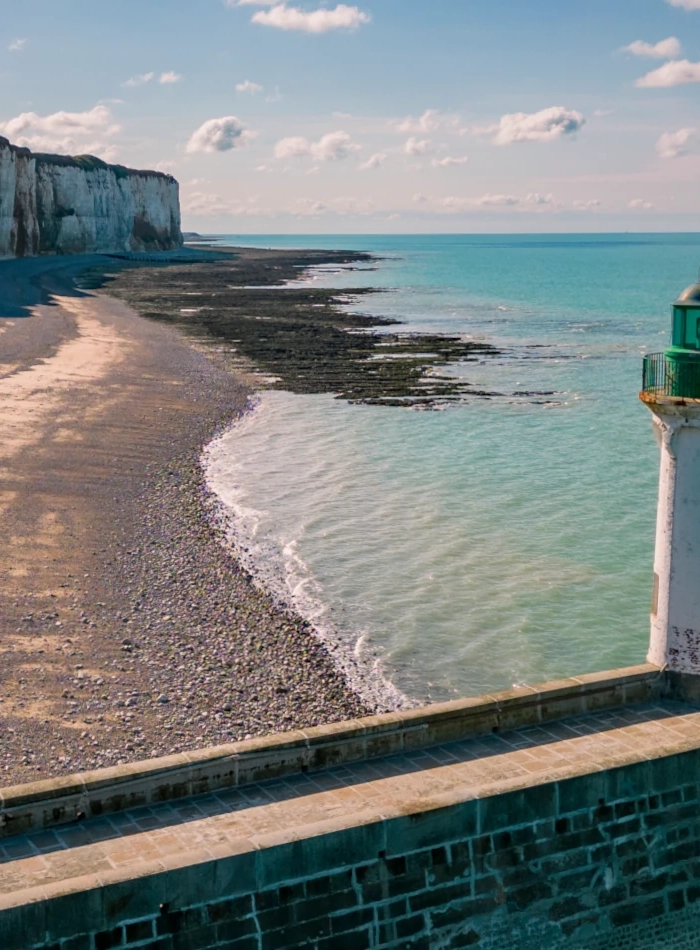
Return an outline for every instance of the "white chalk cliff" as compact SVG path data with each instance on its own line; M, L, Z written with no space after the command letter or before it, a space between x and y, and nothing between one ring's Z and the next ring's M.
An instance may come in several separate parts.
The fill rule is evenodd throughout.
M0 257L19 257L49 254L167 250L181 246L179 187L174 177L160 172L131 170L119 165L110 165L93 156L73 157L32 153L27 149L11 145L8 140L0 137Z

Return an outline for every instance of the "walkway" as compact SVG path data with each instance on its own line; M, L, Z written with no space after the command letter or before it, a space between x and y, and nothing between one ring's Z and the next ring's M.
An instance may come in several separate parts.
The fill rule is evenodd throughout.
M660 701L600 713L405 754L234 789L176 803L124 812L49 831L4 839L0 848L0 909L49 894L53 896L92 885L122 880L264 848L287 841L430 809L446 804L473 799L700 748L700 710L677 703Z

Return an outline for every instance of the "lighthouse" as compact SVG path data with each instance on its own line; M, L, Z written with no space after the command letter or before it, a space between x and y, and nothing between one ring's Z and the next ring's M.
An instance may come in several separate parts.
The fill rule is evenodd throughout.
M660 448L661 460L655 549L649 662L676 672L700 674L700 282L685 290L672 307L672 345L662 353L649 354L644 359L643 386L640 398L652 412L655 435Z

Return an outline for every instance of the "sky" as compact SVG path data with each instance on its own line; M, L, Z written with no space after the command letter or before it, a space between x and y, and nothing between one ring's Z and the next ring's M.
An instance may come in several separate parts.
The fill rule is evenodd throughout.
M180 181L184 229L207 233L332 233L700 231L700 0L357 0L62 0L0 0L0 134L35 150L97 155L115 163L167 171Z

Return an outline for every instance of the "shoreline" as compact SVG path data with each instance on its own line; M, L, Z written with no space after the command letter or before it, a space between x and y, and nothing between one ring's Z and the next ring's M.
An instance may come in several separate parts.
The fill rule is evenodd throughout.
M141 317L110 296L86 294L74 287L77 271L113 269L114 261L93 257L0 265L0 284L24 270L40 284L26 304L33 316L0 315L1 344L15 340L18 355L6 377L6 398L39 366L45 383L34 392L44 415L22 419L16 429L33 436L0 466L0 497L10 542L0 557L0 624L3 659L0 675L1 782L8 785L365 715L374 711L358 699L307 622L285 610L263 593L224 547L206 517L212 502L204 497L199 459L205 446L244 412L257 380L210 347L203 348L174 329ZM89 339L102 339L104 366L88 365L83 377L75 378L76 347ZM43 341L41 330L59 315L63 332ZM67 367L63 388L54 377L61 359Z
M476 390L467 380L440 372L450 364L476 363L502 354L490 344L444 333L411 332L400 320L364 313L359 308L347 309L347 303L385 290L369 286L338 289L311 286L299 277L322 265L349 266L376 262L377 258L364 252L278 250L235 247L209 250L210 260L156 267L131 266L129 261L86 273L81 286L115 297L151 320L178 328L201 345L227 355L232 366L249 370L266 382L265 388L276 388L295 393L328 393L347 402L394 408L440 409L469 397L489 397L503 394Z
M265 390L254 393L240 417L217 434L204 448L199 459L204 491L208 493L211 507L210 517L216 530L220 532L223 544L231 550L236 560L250 576L254 584L274 600L280 610L294 614L309 624L315 635L324 646L351 689L374 714L414 708L419 704L401 690L385 675L379 660L362 659L330 620L318 623L308 605L302 605L275 570L264 572L260 557L249 550L255 543L251 532L246 530L242 513L236 504L229 503L216 486L218 453L229 435L236 435L242 424L258 425L255 415L261 408L259 398L265 394Z

